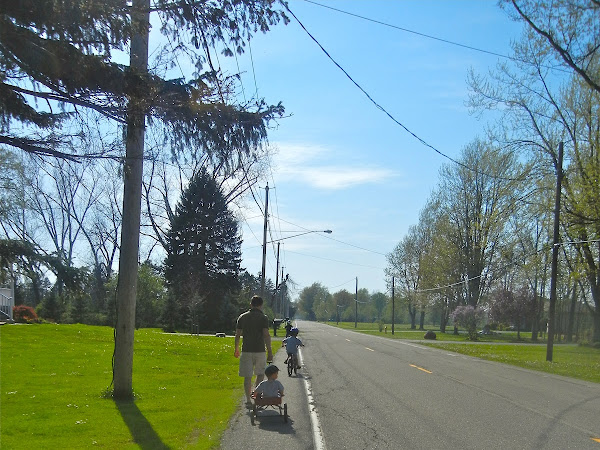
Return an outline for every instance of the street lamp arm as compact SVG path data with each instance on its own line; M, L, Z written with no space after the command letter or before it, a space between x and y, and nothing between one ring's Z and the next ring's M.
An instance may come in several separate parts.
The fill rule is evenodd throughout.
M290 236L289 236L282 238L273 240L266 242L269 243L278 242L283 240L292 238L312 233L322 233L331 234L333 230L311 230L313 231L308 231Z

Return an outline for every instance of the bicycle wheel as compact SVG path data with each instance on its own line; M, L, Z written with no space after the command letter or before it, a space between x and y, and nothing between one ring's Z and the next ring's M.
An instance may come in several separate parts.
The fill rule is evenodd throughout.
M290 376L291 377L294 365L293 360L294 359L290 356L288 360L287 368L288 376Z
M283 409L284 407L284 412L283 416L284 418L284 422L287 423L288 421L287 402L286 404L285 402Z

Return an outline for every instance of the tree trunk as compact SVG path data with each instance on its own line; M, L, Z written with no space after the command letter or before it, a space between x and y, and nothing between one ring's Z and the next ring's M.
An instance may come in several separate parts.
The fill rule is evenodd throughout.
M537 342L538 338L539 329L541 324L541 319L543 308L543 306L540 306L540 302L543 305L543 300L538 300L538 292L537 287L538 283L537 272L536 274L533 289L533 294L534 296L533 301L534 313L532 327L532 333L531 337L532 341Z
M123 217L119 264L119 276L117 290L117 316L115 332L115 347L113 373L114 391L114 399L132 399L133 395L132 380L135 321L135 308L137 284L140 222L145 120L144 106L140 98L129 97L126 145L126 159L124 165ZM132 28L136 31L131 41L130 67L139 74L147 71L148 55L149 14L150 0L132 0Z
M424 325L425 311L423 310L421 310L420 315L420 321L419 330L424 330Z
M444 307L443 307L440 319L440 332L445 334L446 330L447 318L447 310L446 301L444 301Z
M411 322L411 329L416 329L416 307L412 307L409 302L408 309Z
M565 339L567 343L571 343L573 334L574 324L576 312L577 300L577 282L574 282L572 296L570 305L567 325L566 332L566 339Z
M593 314L593 334L592 341L595 343L600 343L600 312L597 308L596 310Z

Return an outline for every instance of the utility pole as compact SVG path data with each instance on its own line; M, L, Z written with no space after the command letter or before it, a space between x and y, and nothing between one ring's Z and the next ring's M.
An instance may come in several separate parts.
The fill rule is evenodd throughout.
M392 276L392 321L391 332L393 336L394 334L395 314L395 278L396 277Z
M355 328L357 328L357 315L358 297L358 279L356 276L356 280L355 297Z
M546 360L551 362L553 357L553 345L555 329L556 288L558 267L558 262L559 242L560 238L559 234L560 206L560 201L563 173L562 167L563 161L563 143L559 143L559 149L557 165L557 179L555 201L553 240L551 270L551 275L550 298L548 323L547 344L547 349Z
M261 278L261 296L264 300L265 280L266 255L267 236L268 226L268 198L269 188L268 183L265 189L266 192L265 201L264 222L263 239L262 267Z
M288 315L286 311L286 306L284 297L283 288L281 291L280 300L281 308L283 317L289 317L289 313ZM284 276L284 268L282 265L281 270L281 278L283 284Z
M123 170L124 183L123 206L123 215L119 263L119 278L116 297L117 305L117 313L115 331L115 345L113 370L114 398L123 399L131 399L133 395L132 380L136 297L137 285L142 182L145 129L145 103L143 99L129 94L127 113L126 155ZM134 73L143 76L148 72L148 53L150 0L132 0L131 21L134 33L131 39L130 66Z
M279 264L280 246L280 242L278 242L277 245L277 255L276 274L274 298L274 314L277 314L277 310L279 309L279 314L283 314L283 306L282 304L280 309L279 306L278 295L279 284L278 286L279 279L278 281L279 275ZM283 281L283 277L282 275L282 279Z

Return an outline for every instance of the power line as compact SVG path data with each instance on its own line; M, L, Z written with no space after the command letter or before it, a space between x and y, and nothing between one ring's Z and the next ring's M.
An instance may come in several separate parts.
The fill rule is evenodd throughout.
M524 63L528 65L533 65L529 61L484 49L446 39L409 29L371 18L361 15L353 13L326 5L310 0L303 0L308 3L309 3L344 14L391 28L415 35L447 44L490 55L517 62ZM553 66L541 66L546 68L567 73L571 73L568 70Z
M346 261L337 260L329 258L312 255L302 253L294 251L288 250L287 251L287 252L296 254L313 258L329 261L343 264L374 269L380 270L384 270L383 268L361 264L353 263Z
M429 143L412 131L372 98L372 96L357 82L351 76L329 53L321 44L307 29L304 25L290 9L288 3L283 3L286 9L289 13L298 23L306 33L319 47L331 62L342 71L347 78L362 92L374 106L388 116L391 120L402 128L417 140L423 145L431 149L437 153L455 164L475 173L487 176L491 178L508 181L514 181L517 179L496 176L482 172L455 159L444 153Z
M251 44L250 40L248 40L248 44L251 62L253 76L254 80L255 88L255 97L258 101L258 89L256 77L255 69Z
M383 253L378 251L369 249L362 247L349 243L330 237L332 236L327 235L323 235L323 237L337 242L346 245L362 250L376 254L387 256L387 253ZM296 226L306 231L311 231L309 229L299 225L290 222L283 219L279 218L280 221L287 223L287 224Z

